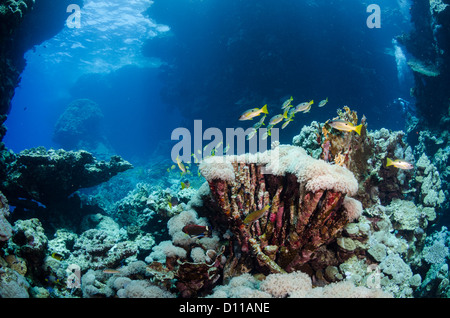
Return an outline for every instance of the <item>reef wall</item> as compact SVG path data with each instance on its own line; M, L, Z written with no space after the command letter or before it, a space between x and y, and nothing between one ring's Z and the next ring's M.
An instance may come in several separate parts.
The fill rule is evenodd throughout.
M407 50L413 56L409 60L408 64L414 72L415 86L412 90L412 94L416 100L416 106L426 128L434 130L439 129L443 130L448 129L448 122L450 103L450 93L448 86L450 79L450 4L448 0L414 0L411 6L411 21L413 24L413 30L409 33L398 37L399 41L406 46Z
M0 26L0 77L2 80L0 86L0 123L4 122L11 106L11 101L14 95L14 91L20 82L20 75L26 66L26 62L24 58L24 53L35 45L37 45L57 34L63 28L68 15L66 9L69 4L75 4L82 5L83 0L63 0L59 1L45 0L0 0L0 18L2 22ZM0 131L0 141L6 132L3 125Z

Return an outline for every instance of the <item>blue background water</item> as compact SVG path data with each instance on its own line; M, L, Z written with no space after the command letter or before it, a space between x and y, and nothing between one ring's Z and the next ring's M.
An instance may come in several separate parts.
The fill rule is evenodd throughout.
M294 96L294 103L314 99L315 105L327 96L331 102L324 108L313 107L311 112L291 123L281 134L281 142L290 142L303 126L314 120L321 122L336 116L336 109L347 105L368 117L369 129L389 128L395 130L404 130L404 114L399 106L391 102L399 97L412 101L408 91L412 84L408 68L400 65L404 82L400 82L393 38L408 30L408 1L377 1L381 8L381 29L369 29L366 24L368 2L354 0L350 1L217 1L152 1L144 0L127 1L111 0L100 1L86 0L81 12L81 28L65 28L56 36L26 53L27 66L13 100L11 112L6 123L8 131L4 139L6 146L16 152L36 146L60 148L52 139L55 123L71 101L80 98L89 98L98 104L104 115L105 134L115 152L129 160L146 160L156 152L167 153L171 132L178 126L192 127L193 119L202 119L204 128L250 127L236 120L244 110L269 103L269 109L277 109L288 96Z

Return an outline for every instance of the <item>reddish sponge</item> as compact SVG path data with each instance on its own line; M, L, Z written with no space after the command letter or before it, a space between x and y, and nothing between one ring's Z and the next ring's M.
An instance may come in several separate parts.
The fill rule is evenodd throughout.
M234 234L231 239L233 244L245 254L252 256L254 262L251 266L258 267L267 272L275 273L292 272L315 257L315 252L323 245L333 241L345 225L357 219L363 208L358 201L346 197L347 194L355 194L358 188L358 184L352 173L345 168L314 159L306 154L302 148L293 146L280 146L272 150L251 155L212 157L205 159L200 166L200 170L207 180L211 191L204 203L210 210L208 217L215 228L221 228L224 232L229 230ZM270 209L254 222L246 225L243 221L248 214L261 209L270 204Z

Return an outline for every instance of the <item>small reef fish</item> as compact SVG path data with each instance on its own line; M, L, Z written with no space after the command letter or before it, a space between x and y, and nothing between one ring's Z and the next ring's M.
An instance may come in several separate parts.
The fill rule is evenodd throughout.
M60 279L54 274L49 274L51 275L46 276L44 280L48 283L54 285L61 283Z
M283 110L289 107L292 107L291 102L293 101L293 97L291 96L290 98L283 103L281 109L283 109Z
M267 104L260 108L256 108L250 109L246 111L240 116L239 120L251 120L255 117L259 116L261 113L268 114L267 105Z
M177 156L176 161L178 166L183 173L186 173L186 168L183 163L181 159L180 160L179 156Z
M270 207L270 204L267 204L263 209L252 212L246 216L246 217L243 221L244 224L248 224L253 222L261 218Z
M59 261L61 261L63 258L64 257L60 254L55 252L51 254L51 257Z
M295 112L296 114L295 108L291 108L291 110L290 108L287 114L287 117L290 119L295 117Z
M230 146L228 143L227 145L223 151L224 155L225 154L229 151L230 147Z
M304 102L299 104L295 107L295 113L300 112L308 112L310 110L311 106L314 102L314 100L312 100L308 102Z
M331 120L333 121L329 121L328 124L335 129L342 131L351 132L349 131L354 131L360 135L361 133L362 124L355 126L351 123L343 120Z
M294 120L291 118L287 118L283 124L281 128L284 129L286 127L287 127L288 124L292 121Z
M204 226L193 224L188 224L183 227L182 231L192 237L197 237L208 236L210 232L209 228L208 226Z
M264 125L264 121L267 115L264 115L260 120L260 121L256 123L253 127L253 128L258 129L263 125Z
M255 129L251 129L253 130L246 136L246 140L249 140L254 137L257 132L257 129L253 128Z
M119 274L120 272L120 271L113 269L105 269L104 268L103 273L108 274Z
M169 172L174 169L175 169L175 165L170 166L172 167L167 168L167 172Z
M199 163L199 161L195 154L193 152L191 155L194 159L194 163L197 164Z
M181 190L186 189L190 187L190 185L189 181L184 181L186 182L181 181L180 183L181 185L181 189L183 189Z
M410 163L399 159L393 160L389 158L387 158L386 167L391 166L393 166L397 168L407 170L412 169L415 167Z
M281 114L273 116L270 120L269 125L269 126L273 126L280 122L284 119L287 118L287 114L285 113L286 114Z
M320 101L320 104L319 102L318 107L322 107L326 105L328 101L328 97L324 100Z

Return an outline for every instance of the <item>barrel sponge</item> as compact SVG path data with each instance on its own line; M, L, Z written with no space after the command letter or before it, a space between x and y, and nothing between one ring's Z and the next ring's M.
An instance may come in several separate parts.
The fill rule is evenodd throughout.
M306 190L314 192L321 190L331 190L352 195L356 194L358 187L358 183L352 172L345 168L337 165L333 165L322 160L313 158L301 147L286 145L281 145L273 149L261 153L251 154L246 154L235 156L219 156L209 157L203 160L199 168L204 177L209 181L216 179L227 181L233 181L235 177L234 170L232 163L255 164L265 166L266 172L280 176L289 173L296 175L299 183L306 183Z

